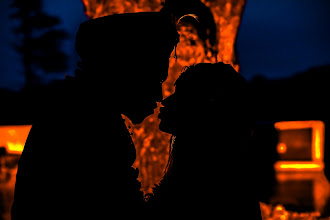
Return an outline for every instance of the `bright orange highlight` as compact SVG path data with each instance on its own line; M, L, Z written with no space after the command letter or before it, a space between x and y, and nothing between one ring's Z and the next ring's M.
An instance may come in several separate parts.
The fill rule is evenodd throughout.
M299 129L304 129L308 128L312 129L312 141L311 145L312 147L311 151L312 159L311 161L279 161L275 163L274 168L278 171L319 171L323 170L324 166L323 160L324 142L324 123L321 121L285 121L283 122L279 122L275 123L275 128L280 131L280 130ZM284 153L284 143L279 143L277 147L278 153Z
M277 152L281 154L285 153L287 151L287 147L285 143L279 143L277 146Z
M290 169L297 170L306 169L310 169L323 170L323 164L312 163L304 162L300 162L298 163L294 162L288 163L290 162L281 163L283 162L276 164L275 168L278 170L279 169Z
M30 125L20 125L14 126L10 125L12 126L0 126L0 147L5 147L7 152L7 153L18 154L22 153L27 138L29 133L32 126Z

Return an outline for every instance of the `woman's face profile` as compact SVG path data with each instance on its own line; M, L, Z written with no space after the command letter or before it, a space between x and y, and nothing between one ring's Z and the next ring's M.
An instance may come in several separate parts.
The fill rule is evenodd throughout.
M176 90L175 93L165 99L161 102L163 107L160 108L160 113L157 117L161 120L159 128L163 131L174 135L193 129L193 127L201 118L205 118L205 114L202 112L205 112L205 107L203 104L201 94L198 94L198 90L193 86L186 82L181 82L181 84L176 86Z

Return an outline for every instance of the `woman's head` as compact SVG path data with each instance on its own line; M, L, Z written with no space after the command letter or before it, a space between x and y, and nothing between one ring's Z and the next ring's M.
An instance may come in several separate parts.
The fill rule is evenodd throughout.
M246 124L250 117L249 108L249 98L247 84L244 78L235 71L230 65L221 62L216 64L202 63L188 67L180 76L175 83L175 93L161 102L164 107L161 108L159 117L161 120L160 129L166 132L177 135L189 132L192 133L209 132L213 130L221 131L226 128L235 127L239 128L242 125Z
M214 177L214 173L221 169L222 175L234 179L237 170L243 169L250 157L250 154L246 145L251 135L251 109L247 83L244 78L240 75L229 65L222 63L210 64L202 63L187 68L181 75L176 82L176 90L174 94L163 101L159 117L161 120L160 125L160 129L165 132L172 133L175 137L174 144L171 144L167 170L166 169L165 179L172 178L185 182L187 178L194 178L194 183L198 184L208 178Z

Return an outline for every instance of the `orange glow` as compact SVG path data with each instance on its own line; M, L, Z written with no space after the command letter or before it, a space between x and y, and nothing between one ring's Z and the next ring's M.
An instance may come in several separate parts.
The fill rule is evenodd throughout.
M24 146L28 135L32 126L30 125L18 125L16 126L0 126L0 147L5 147L8 153L19 154L23 151Z
M323 164L314 163L304 162L284 162L279 162L275 164L275 169L278 170L311 170L311 169L315 170L319 170L319 171L323 170L324 167Z
M285 143L279 143L277 146L277 152L281 154L286 152L287 151L287 147Z
M324 143L324 123L321 121L286 121L284 122L279 122L275 123L275 128L280 131L280 130L301 129L311 129L312 134L311 153L312 157L311 161L279 161L275 163L274 168L278 171L309 171L313 170L314 171L320 171L324 169L323 157ZM282 148L284 147L284 143L280 143L277 147L278 153L285 153Z
M318 211L310 212L306 212L300 213L291 211L287 211L284 206L279 204L275 206L271 204L267 204L260 202L260 205L262 217L263 220L279 220L298 219L309 219L314 220L321 216L321 213Z
M20 143L17 143L7 142L8 150L10 152L15 152L20 153L22 152L24 148L24 144Z
M286 210L284 204L281 204L281 202L290 203L296 198L292 197L288 197L285 193L273 195L271 204L267 204L260 202L260 206L262 215L262 219L266 220L270 219L274 220L285 219L314 219L312 220L320 219L321 213L324 213L324 210L327 205L328 201L328 196L330 192L330 185L328 181L323 172L276 172L276 178L277 182L281 185L292 182L307 182L312 183L308 189L310 194L312 194L314 211L310 212L298 212Z
M312 183L312 185L310 189L313 196L314 211L316 211L312 214L317 214L319 217L320 213L324 210L324 208L327 204L328 196L330 192L330 185L328 181L323 172L279 172L277 173L276 174L276 179L279 183L280 184L284 184L287 182L293 182L291 181L299 182L297 181L305 182L307 181ZM277 197L276 202L281 197ZM286 199L288 198L284 198L284 202ZM282 196L286 196L285 194ZM308 218L303 218L306 219Z
M317 159L321 159L321 136L320 131L318 128L315 132L315 158Z
M202 62L207 62L207 63L219 61L232 65L238 72L239 68L234 51L234 45L238 28L240 23L241 15L245 4L245 0L230 0L226 1L218 0L201 0L202 3L210 9L215 21L217 32L217 44L215 49L219 51L216 56L210 52L206 52L202 41L197 34L197 29L191 25L183 22L185 16L181 17L177 26L178 31L180 35L180 42L177 46L177 59L174 58L174 50L171 56L169 66L169 74L167 79L163 84L163 97L165 98L174 93L174 82L179 76L183 67ZM152 192L151 187L161 180L167 162L169 145L170 135L160 131L158 127L159 122L157 116L159 112L159 108L157 108L154 114L146 118L142 124L137 125L133 125L127 117L124 117L127 126L132 134L132 138L137 150L137 157L134 166L139 168L140 172L139 178L144 192L148 193ZM165 0L128 0L124 1L112 0L82 0L86 9L86 15L91 19L112 14L160 11ZM195 19L200 20L196 16L191 14L188 16L193 16Z
M198 16L194 14L187 14L179 18L177 24L179 24L180 20L184 18L185 17L189 16L194 18L195 20L199 21Z

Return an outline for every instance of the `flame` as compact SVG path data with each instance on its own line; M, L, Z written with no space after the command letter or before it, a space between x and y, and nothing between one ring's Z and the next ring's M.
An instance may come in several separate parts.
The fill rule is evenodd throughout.
M30 125L19 125L15 126L0 126L0 147L5 147L7 152L10 153L15 154L19 154L23 151L26 140L32 126Z
M286 121L284 122L278 122L274 125L277 130L300 129L312 128L312 132L312 161L279 161L275 163L274 168L278 171L308 171L313 170L318 171L322 171L324 167L323 159L324 139L324 123L321 121ZM281 147L285 147L282 145L285 143L279 143L277 149L279 153L285 153L281 151Z
M210 52L206 53L202 40L198 37L196 28L180 21L177 28L180 35L180 42L177 47L177 61L174 57L174 51L170 57L169 73L168 78L163 84L163 97L165 98L174 93L174 82L179 76L183 67L202 62L212 62L221 61L225 63L230 64L238 71L239 67L236 61L234 50L234 45L239 24L242 12L245 4L245 0L231 0L226 1L216 0L200 0L204 5L210 8L216 25L218 42L216 47L219 52L216 56ZM169 145L170 135L160 131L158 127L159 123L157 116L159 112L159 106L153 115L146 118L142 124L138 125L133 125L128 118L124 117L127 126L132 134L132 138L137 150L137 158L134 166L139 168L140 172L139 180L141 181L142 187L144 192L148 193L152 192L151 187L161 180L167 162ZM81 0L85 6L85 13L91 19L111 14L160 11L165 0L128 0L124 1L118 0ZM197 19L195 15L189 15L196 18Z

